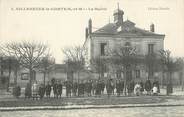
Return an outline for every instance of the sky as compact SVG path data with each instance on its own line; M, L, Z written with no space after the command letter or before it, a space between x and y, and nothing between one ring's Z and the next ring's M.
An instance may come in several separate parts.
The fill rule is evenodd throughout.
M164 47L172 52L172 56L180 57L184 57L184 1L182 0L0 0L0 44L1 44L13 41L19 41L26 40L46 43L50 46L52 54L56 59L56 63L62 63L64 58L63 54L61 50L63 48L78 45L83 45L85 38L85 28L87 27L89 18L92 18L93 31L101 27L110 22L113 23L113 12L117 7L117 3L119 3L119 7L124 11L124 20L128 19L136 23L136 26L144 29L149 30L150 24L153 23L155 24L155 32L161 34L165 34ZM45 10L37 10L25 10L25 8L42 8ZM95 10L90 10L87 8L98 8ZM63 10L64 8L68 9L69 8L73 10ZM78 9L82 8L82 10Z

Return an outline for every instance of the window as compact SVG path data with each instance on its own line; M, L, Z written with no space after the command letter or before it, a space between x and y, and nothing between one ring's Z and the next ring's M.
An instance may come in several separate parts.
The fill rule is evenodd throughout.
M29 74L27 73L21 73L21 80L28 80L29 78Z
M148 54L153 54L154 50L154 44L148 44Z
M129 53L130 51L131 43L130 42L126 42L124 46L125 47L125 51Z
M140 52L141 46L138 42L137 44L136 42L135 47L137 54L140 54L141 50Z
M130 47L131 46L130 42L126 42L125 45L125 47Z
M140 78L140 70L136 70L135 72L136 74L136 78Z
M106 50L107 43L101 43L100 46L101 56L107 55L106 54L105 52Z

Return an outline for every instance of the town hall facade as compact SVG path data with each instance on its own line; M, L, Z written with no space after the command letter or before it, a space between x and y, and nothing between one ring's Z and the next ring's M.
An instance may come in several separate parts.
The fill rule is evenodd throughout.
M108 56L107 48L108 49L113 49L117 48L121 46L130 46L136 49L135 52L136 50L137 55L143 56L147 55L151 53L159 53L159 51L164 49L164 41L165 35L163 34L159 34L155 33L155 28L154 24L150 24L150 30L147 30L136 27L135 23L129 20L124 20L124 11L119 9L119 6L118 9L114 11L113 15L114 19L114 23L109 23L98 29L94 31L93 32L92 20L90 19L88 23L88 28L86 28L86 39L84 43L84 47L86 48L87 52L86 61L86 65L88 69L92 69L92 67L91 60L98 57L104 57ZM137 79L141 78L141 80L147 79L148 77L148 72L145 68L140 65L130 72L131 79ZM104 73L103 77L107 77L116 78L119 76L115 73L115 74L111 73L108 77L108 73ZM152 77L161 77L161 72L157 72L159 73L153 73ZM123 78L123 71L120 76ZM111 71L106 71L109 72Z

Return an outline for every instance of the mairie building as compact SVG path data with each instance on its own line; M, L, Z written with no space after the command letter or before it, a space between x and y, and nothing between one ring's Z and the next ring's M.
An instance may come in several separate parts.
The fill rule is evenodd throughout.
M104 57L108 56L107 49L111 48L112 49L122 46L131 46L136 49L136 54L144 56L150 53L158 53L159 51L164 49L164 41L165 35L163 34L157 34L155 31L155 25L152 23L149 30L147 30L137 27L135 23L134 22L127 19L126 21L124 18L124 11L118 8L114 11L113 15L114 19L113 23L108 23L98 29L93 31L92 20L93 19L89 19L88 23L88 27L86 29L86 38L84 44L85 49L86 48L87 52L86 61L86 65L89 69L92 68L91 60L98 57ZM150 73L143 67L139 66L134 69L129 71L129 76L131 79L135 79L144 80L148 78L148 73L150 76ZM123 72L117 73L113 73L107 74L111 71L108 71L104 72L103 77L104 77L119 78L117 77L123 78ZM158 73L152 73L152 77L154 77L161 78L162 76L161 72L156 72Z

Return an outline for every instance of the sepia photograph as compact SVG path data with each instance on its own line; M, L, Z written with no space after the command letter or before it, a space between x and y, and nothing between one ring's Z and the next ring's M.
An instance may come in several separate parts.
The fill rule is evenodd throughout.
M184 117L184 0L0 0L0 117Z

